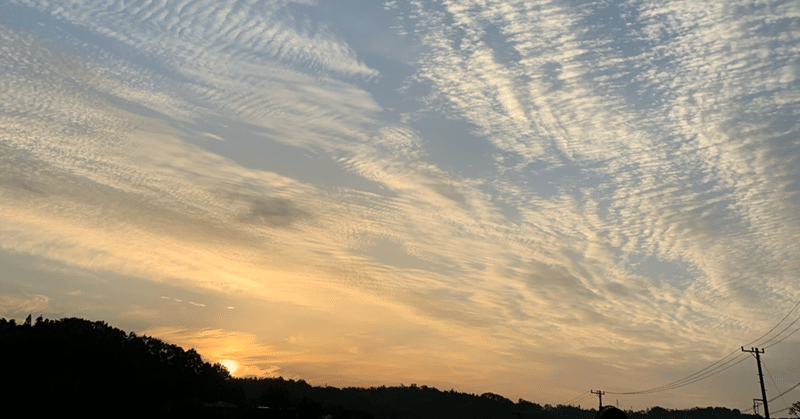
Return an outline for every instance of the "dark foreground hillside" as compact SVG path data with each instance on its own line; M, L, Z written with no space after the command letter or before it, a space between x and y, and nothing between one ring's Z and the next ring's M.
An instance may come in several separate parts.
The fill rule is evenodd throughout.
M2 379L4 391L0 392L0 402L8 409L22 408L29 417L58 417L77 412L83 417L148 417L314 419L595 419L597 411L568 406L541 405L520 399L516 403L492 392L476 395L421 386L354 388L314 387L301 380L297 381L278 378L232 378L222 365L205 363L196 351L183 349L155 338L126 333L103 322L69 318L54 321L40 318L33 323L30 318L22 324L0 318L0 357L3 361ZM759 417L724 408L698 408L678 411L655 407L647 411L627 412L628 419L759 419Z
M242 391L223 367L204 362L195 350L185 351L181 348L151 337L127 334L102 322L71 318L54 321L39 318L32 324L30 320L18 325L12 320L0 319L0 358L4 363L2 375L5 389L2 396L4 406L22 406L28 414L45 413L87 412L115 416L191 413L202 408L202 402L226 400L236 403L242 400Z
M559 405L555 406L538 404L521 399L515 402L496 394L486 393L479 395L451 391L442 391L432 387L412 385L411 386L358 388L314 387L301 380L297 381L278 378L240 379L246 398L268 405L295 410L299 419L314 419L329 414L335 419L339 417L358 419L580 419L595 419L598 410ZM712 407L674 410L655 407L645 411L626 411L627 419L761 419L758 415L742 415L740 411L719 407Z

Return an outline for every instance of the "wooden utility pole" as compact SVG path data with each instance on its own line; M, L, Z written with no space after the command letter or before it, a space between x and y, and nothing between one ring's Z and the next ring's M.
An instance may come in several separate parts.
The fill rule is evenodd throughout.
M599 390L595 392L594 390L590 390L591 393L596 394L598 395L599 399L599 409L600 411L603 407L602 402L602 395L606 394L605 393L604 391Z
M770 419L768 405L764 383L763 375L761 365L760 358L760 354L764 353L764 349L754 348L749 349L751 350L745 350L742 346L741 348L742 352L746 352L754 354L757 361L758 371L762 395L762 401L764 409L765 419Z

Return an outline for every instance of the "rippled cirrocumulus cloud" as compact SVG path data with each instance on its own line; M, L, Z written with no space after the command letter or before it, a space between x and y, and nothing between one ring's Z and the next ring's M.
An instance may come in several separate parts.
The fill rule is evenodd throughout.
M94 316L137 330L158 331L179 344L209 348L206 357L237 362L245 372L307 379L311 384L366 385L416 383L557 404L594 387L623 392L659 386L695 372L770 329L797 302L798 244L798 42L800 6L792 2L655 2L459 1L362 3L353 1L13 1L0 7L0 247L3 253L2 314L24 318L31 306L51 316ZM697 385L645 396L619 396L623 405L684 407L713 405L746 408L753 392L750 364L744 363ZM778 382L791 381L790 353L797 340L789 339L771 349L769 361Z

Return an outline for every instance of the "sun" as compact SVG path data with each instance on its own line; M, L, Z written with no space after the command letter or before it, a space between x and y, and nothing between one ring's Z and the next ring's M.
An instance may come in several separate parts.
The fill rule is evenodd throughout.
M230 360L223 360L219 363L222 365L229 371L229 373L233 375L239 367L239 365L236 361Z

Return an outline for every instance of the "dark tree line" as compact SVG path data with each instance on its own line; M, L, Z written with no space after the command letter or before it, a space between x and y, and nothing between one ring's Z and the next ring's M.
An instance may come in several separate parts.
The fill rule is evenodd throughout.
M206 401L227 400L234 403L242 401L242 392L238 382L233 379L222 365L205 363L194 349L186 350L152 337L126 333L101 321L91 321L75 318L57 320L37 319L34 324L29 319L20 326L13 320L0 319L0 357L4 364L2 375L7 391L2 394L9 404L25 406L30 411L67 412L71 411L132 413L137 412L171 412L188 411Z
M318 419L328 414L334 419L488 419L596 419L597 409L583 409L575 406L539 404L522 399L515 402L495 393L472 394L459 392L453 390L443 391L432 387L412 385L408 386L357 388L314 387L302 380L297 381L280 378L240 379L247 399L253 403L295 409L298 419ZM644 411L626 411L627 419L762 419L758 416L742 414L739 410L715 407L674 410L655 407Z
M282 378L232 378L222 365L205 363L196 351L183 349L155 338L128 333L109 326L104 322L70 318L55 321L39 318L33 323L29 317L22 325L0 318L0 357L3 361L2 375L5 391L0 391L0 401L5 407L22 406L29 415L43 417L77 411L93 416L133 417L145 415L149 417L263 417L275 419L568 419L595 419L598 410L560 405L542 405L521 399L515 402L495 393L471 394L416 385L392 387L346 388L311 386L303 380L286 380ZM754 415L743 415L740 411L717 407L672 410L655 407L645 411L626 411L627 419L761 419ZM240 406L235 408L211 408L202 402L220 402Z

